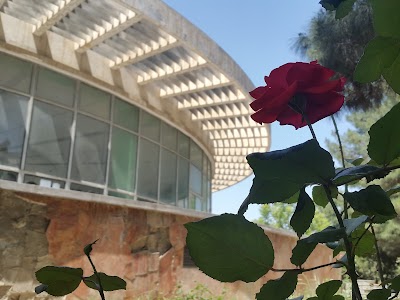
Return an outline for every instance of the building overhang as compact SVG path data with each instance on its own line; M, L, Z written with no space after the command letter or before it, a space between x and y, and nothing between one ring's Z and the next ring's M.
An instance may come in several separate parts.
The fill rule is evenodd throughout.
M148 110L154 110L168 114L170 122L175 118L181 120L188 118L188 122L177 121L174 125L189 132L213 158L214 164L213 191L218 191L234 184L249 176L252 172L246 161L245 157L248 153L269 151L270 145L270 127L256 124L251 118L250 97L247 93L255 87L239 66L212 40L182 16L161 1L157 0L54 0L41 1L20 0L0 0L0 50L22 56L39 63L87 80L102 88L118 92L134 103ZM190 127L197 127L197 135L193 131Z

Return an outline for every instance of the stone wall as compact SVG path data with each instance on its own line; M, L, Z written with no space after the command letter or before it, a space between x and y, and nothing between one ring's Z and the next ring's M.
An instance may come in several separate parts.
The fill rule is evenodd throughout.
M253 284L240 283L222 284L206 276L195 268L183 268L183 255L186 231L182 224L199 219L196 217L100 203L86 202L64 198L58 198L37 194L0 190L0 288L0 299L9 299L22 300L35 298L33 290L37 283L34 278L34 272L45 265L58 265L83 268L85 277L92 274L91 267L83 253L83 246L99 238L92 251L92 258L98 270L107 274L119 276L127 281L127 290L107 293L107 299L136 299L143 297L150 299L171 294L179 283L185 289L191 289L200 283L216 293L226 290L232 299L252 299L264 280L281 275L267 273L266 277ZM276 268L291 267L289 261L291 248L295 245L296 238L282 231L266 230L272 241L277 255L275 263ZM314 265L331 261L331 251L323 247L318 247L307 265ZM98 299L99 295L82 283L72 295L66 299ZM331 272L326 268L308 274L309 278L339 277L337 272ZM35 299L51 298L42 294Z

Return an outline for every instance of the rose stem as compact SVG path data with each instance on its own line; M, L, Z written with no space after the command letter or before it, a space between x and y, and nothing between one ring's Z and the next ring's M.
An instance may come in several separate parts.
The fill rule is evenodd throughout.
M348 274L351 280L352 284L352 300L362 300L362 298L358 284L357 279L358 278L355 267L355 263L352 249L351 244L349 240L347 235L345 233L343 239L348 260L347 274ZM332 197L330 189L327 185L323 185L326 194L335 214L340 227L345 231L344 223L335 203Z
M304 113L302 113L302 116L306 122L314 139L317 141L317 139L315 133L311 124L306 114Z
M342 164L343 168L345 168L345 164L344 153L342 144L338 128L334 115L331 115L331 117L335 130L335 134L336 134L339 146L339 148L341 156ZM348 219L348 207L347 202L344 198L344 218ZM348 191L348 186L346 183L345 188L345 193L349 192Z

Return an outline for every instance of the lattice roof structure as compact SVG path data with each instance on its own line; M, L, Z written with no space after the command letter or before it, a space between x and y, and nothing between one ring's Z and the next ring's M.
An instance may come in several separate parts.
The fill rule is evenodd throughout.
M252 111L249 106L250 98L247 92L255 87L239 66L213 41L188 21L161 1L157 0L0 0L1 18L2 23L18 20L26 23L27 28L31 29L35 42L45 45L49 34L63 42L73 43L77 55L88 53L102 57L109 62L108 68L112 71L124 69L133 75L139 86L157 91L159 99L170 99L179 111L186 111L190 113L193 122L200 122L202 129L212 141L214 164L213 191L220 190L236 183L250 175L252 171L247 164L245 157L248 153L268 151L270 146L270 127L257 124L250 118ZM7 44L13 44L13 37L7 37L7 33L3 33Z

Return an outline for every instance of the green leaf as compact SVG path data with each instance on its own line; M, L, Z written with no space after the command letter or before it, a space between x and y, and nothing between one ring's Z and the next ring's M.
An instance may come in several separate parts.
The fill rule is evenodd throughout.
M341 19L348 15L352 10L353 8L353 6L356 0L346 0L341 2L336 10L335 18L337 19Z
M396 292L400 292L400 275L399 275L395 277L391 280L391 284L390 288L396 291Z
M309 197L304 188L303 188L300 193L296 207L295 211L290 221L290 224L296 233L299 238L307 231L311 224L314 217L315 211L315 206L311 198Z
M400 158L400 145L399 141L400 123L400 103L398 103L384 116L380 119L373 125L371 127L369 131L370 139L368 147L368 153L372 160L376 162L381 165L387 165L396 159Z
M345 230L341 228L329 227L328 227L323 230L319 232L313 234L305 239L308 243L324 243L337 241L341 239L345 236Z
M361 216L356 218L350 219L345 219L343 220L345 228L346 228L346 234L349 235L358 228L361 224L365 223L368 219L368 216L363 215Z
M123 289L126 290L126 281L117 276L110 276L104 273L99 272L101 273L98 273L104 291L111 291ZM88 287L93 289L98 290L96 283L98 286L98 280L95 274L94 274L89 277L85 278L84 277L84 282Z
M338 242L338 246L334 249L333 253L333 257L337 256L340 252L345 251L345 248L343 242L339 241L341 242Z
M362 257L368 256L374 253L375 251L374 243L375 241L373 234L369 231L364 231L366 230L362 227L361 227L352 233L351 238L353 245L357 245L355 249L355 255Z
M316 293L319 299L331 299L334 294L338 291L342 284L342 281L338 280L333 280L326 282L319 285L316 290Z
M386 193L388 196L389 197L390 197L395 194L400 192L400 186L393 188L386 191Z
M365 159L362 157L360 157L356 159L345 159L345 161L346 161L354 166L358 166L362 164L363 163Z
M347 254L344 254L333 266L332 264L332 268L341 268L349 263L348 262ZM335 256L338 254L334 255Z
M394 61L390 66L390 67L384 70L383 71L383 76L391 88L398 94L400 94L400 82L398 78L399 78L400 74L400 55L398 55L396 59ZM400 52L400 48L399 46L399 50ZM400 44L400 39L399 42Z
M306 240L304 239L300 239L302 240L298 240L296 245L293 249L292 252L291 261L293 265L299 266L303 265L307 259L313 251L317 245L317 243L310 243Z
M387 300L391 295L391 291L387 289L374 289L376 290L372 290L367 296L367 299L372 300Z
M338 186L345 184L346 182L358 180L368 175L369 173L374 172L380 169L379 167L367 165L360 165L362 166L357 166L344 169L343 169L337 173L335 177L333 179L333 183Z
M79 268L59 267L53 266L46 266L35 272L36 278L41 284L47 285L46 292L51 295L56 296L63 296L73 292L79 285L82 279L83 273L83 269Z
M270 280L265 284L262 287L259 293L257 293L256 298L258 300L272 299L275 300L286 300L290 295L294 293L297 283L298 272L285 272L283 276L276 280Z
M380 186L376 185L371 185L357 192L348 192L344 194L344 198L350 205L353 209L365 215L372 216L382 216L386 217L393 218L397 215L393 205L389 198L385 192Z
M247 156L248 163L254 171L255 177L248 197L250 203L263 204L284 201L295 194L305 185L315 183L325 183L334 176L334 169L332 157L328 152L319 146L318 142L313 139L302 144L282 150L263 153L254 153Z
M400 48L400 39L394 39L394 38L378 36L373 39L367 44L363 55L358 63L354 72L354 79L359 82L366 83L374 81L380 78L384 71L385 70L391 68L399 54Z
M325 189L321 186L314 186L312 190L312 194L313 200L316 204L322 207L326 207L326 206L329 202L329 200L326 194ZM338 191L336 187L331 187L330 189L332 198L336 198L338 195Z
M400 33L398 29L400 28L400 17L399 19L400 4L398 0L371 0L372 5L373 9L373 22L375 31L377 35L389 37L396 37L400 38Z
M297 202L299 198L300 192L299 190L298 192L294 194L294 195L287 199L281 202L288 204L293 204Z
M223 282L233 282L237 280L241 280L247 282L252 282L257 280L272 268L274 260L274 252L271 242L262 229L255 224L246 220L243 216L231 214L222 214L224 215L207 218L197 222L186 223L185 226L188 231L186 240L190 255L195 263L204 273L213 278Z

